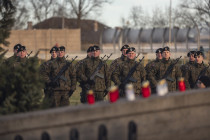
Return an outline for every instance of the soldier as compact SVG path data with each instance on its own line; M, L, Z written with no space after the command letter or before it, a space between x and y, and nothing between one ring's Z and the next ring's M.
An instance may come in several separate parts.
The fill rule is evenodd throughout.
M49 62L49 65L44 73L42 74L47 86L51 89L51 96L52 102L51 107L56 107L69 105L69 97L72 95L76 88L76 71L73 65L71 64L68 68L57 81L52 82L51 80L57 76L57 75L63 67L65 67L67 63L69 63L65 58L65 48L66 47L62 46L58 48L58 54L57 52L58 57L56 59Z
M91 46L91 51L92 53L91 58L86 59L82 66L78 70L77 74L77 79L80 81L84 81L84 83L80 86L84 86L86 92L85 93L90 89L94 91L95 100L98 101L100 101L104 99L104 96L107 92L110 87L111 83L108 74L108 65L101 60L100 57L100 47L95 45L92 48ZM89 79L96 70L100 63L102 66L98 73L94 78L93 80ZM86 99L85 97L85 101L86 103Z
M174 63L170 58L171 54L170 52L170 48L167 46L162 49L162 56L163 58L159 64L154 67L154 69L152 69L148 76L148 80L156 87L159 80L163 79L163 76L167 73L169 72L166 79L168 86L169 91L176 91L178 89L178 85L177 84L178 78L182 77L182 75L181 71L177 65L173 66L173 62ZM169 71L172 67L172 71L170 73Z
M126 52L127 56L127 60L120 64L119 67L117 67L116 71L113 72L112 77L114 83L120 87L120 97L124 97L125 95L125 90L124 92L125 85L122 85L123 82L126 78L131 69L135 66L134 65L138 63L139 62L135 61L136 57L136 51L134 47L130 47ZM135 71L130 79L133 79L129 81L129 82L133 84L135 93L136 95L140 95L141 91L141 84L146 78L146 73L144 68L143 65L139 64L136 68ZM126 84L128 84L127 82Z
M48 69L50 62L56 59L57 58L57 54L58 48L59 47L56 46L52 47L50 51L51 57L51 59L43 63L40 67L40 75L44 80L44 76L47 76L49 79L50 77L49 73L47 73L49 75L46 75L46 71ZM50 99L51 101L51 95L52 91L51 90L48 86L49 85L45 85L44 92L45 94L43 102L45 107L48 107L51 102Z
M162 53L162 48L158 48L156 51L156 59L148 63L145 68L147 74L146 78L147 77L146 79L149 79L148 76L152 69L157 66L162 59L162 55L161 51ZM154 86L150 80L150 84L152 93L156 93L156 89L155 84Z
M195 59L194 54L195 56L196 51L190 51L189 53L188 51L187 57L189 57L189 62L188 62L184 65L183 65L180 67L182 72L183 77L185 74L186 76L186 72L187 72L189 67L195 64Z
M15 62L18 57L17 50L18 52L18 49L23 45L19 44L17 44L14 46L13 53L14 51L14 55L10 57L6 60L7 63L11 63Z
M83 62L87 59L91 57L91 51L90 51L92 46L90 46L87 50L87 54L86 58L83 59L77 62L75 66L76 70L78 69L81 64L83 64Z
M87 59L91 58L91 53L92 55L91 48L93 46L90 46L87 50L87 57L77 62L77 64L75 66L77 73L77 75L79 70L83 64ZM85 82L86 81L80 81L78 78L77 80L80 84L80 86L82 90L80 94L81 99L80 97L81 104L82 103L86 103L87 102L86 97L86 90L84 86L83 86ZM78 74L77 77L79 77Z
M121 57L118 58L112 61L112 63L110 65L110 71L109 69L110 73L110 77L111 75L116 68L123 62L127 60L127 56L126 51L128 50L129 46L130 45L123 45L120 51L122 52L122 53Z
M185 78L186 88L188 89L197 88L196 83L201 76L208 76L209 78L210 74L210 70L209 67L206 67L203 62L204 56L202 52L201 51L197 51L195 54L195 64L189 67L187 72L186 73Z
M27 51L25 46L20 46L17 51L17 56L18 56L16 60L13 65L15 66L13 67L16 67L20 65L21 64L25 64L27 60L26 55L27 55Z

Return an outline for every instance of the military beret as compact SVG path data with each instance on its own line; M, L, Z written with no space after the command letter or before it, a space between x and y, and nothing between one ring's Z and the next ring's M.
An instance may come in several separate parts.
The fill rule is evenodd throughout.
M162 52L162 48L158 48L156 51L156 53L161 53Z
M17 44L14 46L14 50L19 49L22 45L21 44Z
M95 45L91 47L90 51L92 52L93 51L100 50L100 47Z
M26 48L25 46L20 46L22 47L18 48L17 52L23 51L27 49Z
M123 45L121 49L121 51L124 49L128 49L129 47L129 45L125 44L127 45Z
M64 46L60 46L58 49L58 51L65 51L65 47Z
M194 56L195 57L200 55L204 56L203 52L201 51L197 51Z
M87 49L87 53L90 52L91 52L91 50L92 46L91 46Z
M132 47L128 48L128 50L126 52L127 55L128 53L134 51L132 52L136 52L136 49L133 47Z
M52 53L54 51L58 52L56 51L58 51L58 47L56 46L55 46L51 48L50 53Z
M195 56L196 51L192 51L188 52L187 56L190 57L190 55L194 54Z
M170 49L167 45L166 47L162 48L162 53L165 51L170 51Z

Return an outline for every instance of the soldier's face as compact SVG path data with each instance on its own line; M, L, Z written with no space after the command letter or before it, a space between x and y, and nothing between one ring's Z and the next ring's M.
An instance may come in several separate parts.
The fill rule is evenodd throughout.
M123 55L126 56L127 56L126 51L129 49L123 49L122 52Z
M196 56L195 60L197 61L195 62L201 64L203 61L203 56L202 55L197 55L199 56Z
M166 59L167 61L169 59L171 54L170 53L169 51L165 51L162 53L162 57Z
M100 50L94 50L96 51L92 51L92 53L91 53L93 57L99 57L100 53Z
M90 52L87 53L88 57L91 57L92 53Z
M18 55L17 54L17 50L19 49L15 49L13 50L14 54Z
M62 58L63 57L65 56L65 51L58 51L58 57Z
M51 54L52 58L56 58L57 56L57 52L56 51L52 51Z
M129 52L127 55L128 58L131 59L135 59L136 55L136 53L132 51L133 52Z
M160 52L156 53L157 60L158 59L162 59L162 55L161 52Z
M25 50L18 52L18 56L21 58L22 58L26 57L27 51Z
M191 54L189 58L189 61L195 61L195 59L194 54Z

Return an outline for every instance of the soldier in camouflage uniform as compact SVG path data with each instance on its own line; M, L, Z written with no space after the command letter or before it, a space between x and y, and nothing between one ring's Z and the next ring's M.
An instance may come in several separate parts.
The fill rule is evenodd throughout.
M46 73L45 73L48 68L50 63L57 58L57 54L58 48L59 47L56 46L52 47L50 51L51 57L51 59L43 63L40 67L40 76L43 78L44 77ZM50 106L50 105L52 101L49 100L52 100L51 95L52 92L48 86L49 85L45 85L44 91L45 95L43 102L46 107ZM47 76L50 77L50 75Z
M198 50L195 54L195 64L189 67L187 73L186 71L185 80L186 88L189 89L197 88L196 85L196 83L200 76L206 76L210 77L210 71L209 67L205 66L203 61L204 57L203 52L199 51Z
M130 47L126 52L127 56L128 59L119 65L119 67L117 67L116 71L113 72L112 77L114 83L120 87L120 97L124 97L125 95L125 90L124 92L125 85L122 85L123 82L127 76L129 72L136 63L138 63L139 62L135 61L136 57L136 51L134 47ZM133 84L135 93L136 95L140 95L141 91L141 84L146 78L146 73L144 68L143 65L139 64L135 70L135 71L132 76L132 80L129 81L129 83Z
M75 66L76 70L82 65L85 60L91 57L91 51L90 51L92 46L90 46L87 50L87 54L86 58L83 59L77 62Z
M14 51L14 55L10 57L6 60L6 63L10 64L14 62L15 62L18 57L17 50L18 52L18 49L23 45L19 44L17 44L14 46L13 53Z
M149 79L148 76L152 69L154 69L154 67L156 67L162 59L162 48L158 48L156 51L156 59L148 63L145 68L147 74L146 78L147 77L146 79ZM150 85L152 93L156 93L156 89L155 84L154 86L150 80Z
M104 100L104 96L107 92L110 87L111 83L108 74L108 65L105 63L99 71L99 72L95 77L93 80L90 80L91 75L93 74L100 63L103 63L103 60L100 59L100 47L95 45L91 48L92 56L91 54L91 58L86 59L82 66L80 68L77 73L78 74L77 77L78 81L83 81L83 85L86 91L85 94L90 89L94 91L95 100L98 101Z
M17 51L17 56L18 56L13 65L15 67L20 66L18 65L25 64L27 60L26 54L27 56L27 51L25 46L20 46Z
M128 50L129 46L130 45L123 45L121 49L122 54L121 57L118 58L112 61L111 65L110 63L110 68L109 73L110 71L110 77L111 75L121 63L127 60L127 56L126 51Z
M154 67L154 69L152 69L148 76L148 79L156 88L158 81L162 79L164 75L174 62L170 59L171 54L170 52L170 48L167 46L162 49L162 56L163 58L159 64ZM178 90L178 86L177 84L179 78L183 76L182 75L180 68L179 69L178 65L175 65L172 70L172 72L168 75L166 79L168 86L169 91L174 91Z
M185 74L186 76L186 72L187 72L189 67L195 64L195 59L194 54L195 56L196 51L190 51L190 53L189 51L187 55L189 58L189 62L188 62L180 67L182 72L183 77Z
M58 52L57 53L58 57L56 59L49 62L49 66L45 68L47 69L46 70L42 75L46 83L47 86L48 84L48 88L50 88L52 92L51 93L52 102L51 107L56 107L69 105L69 98L73 93L76 89L76 71L73 65L71 64L68 68L57 81L53 82L51 80L57 76L57 75L60 71L68 62L65 58L65 48L66 47L62 46L58 48Z
M77 62L77 64L75 66L77 73L78 74L78 72L81 67L87 59L91 58L91 53L92 55L91 48L93 46L90 46L87 50L87 57ZM78 79L77 80L80 84L80 86L82 90L80 94L81 99L80 97L81 104L82 103L86 103L87 102L86 97L86 90L84 86L85 81L81 81ZM76 76L78 77L78 75Z

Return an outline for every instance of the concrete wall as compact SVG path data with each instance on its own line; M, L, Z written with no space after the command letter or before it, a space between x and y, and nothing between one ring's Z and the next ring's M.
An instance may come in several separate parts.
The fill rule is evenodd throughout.
M127 101L123 99L111 104L107 102L100 102L93 105L81 105L73 107L67 107L59 108L43 111L32 112L28 113L4 116L0 116L0 140L13 140L17 135L21 136L24 140L40 140L42 135L46 139L48 138L54 140L69 140L72 135L79 136L79 140L99 140L99 128L101 131L108 140L129 140L129 123L131 127L130 131L130 135L133 139L144 140L210 140L210 89L204 89L202 90L194 90L181 93L177 92L171 93L163 97L152 96L146 99L139 98L132 102Z
M10 37L8 40L10 43L9 47L4 47L7 49L9 49L9 51L7 55L9 54L10 56L13 55L13 48L15 44L20 43L26 47L28 51L28 53L31 51L33 51L32 57L34 53L40 49L51 49L56 43L60 46L62 45L66 47L66 51L69 52L80 52L81 50L81 40L80 29L65 29L61 30L55 29L48 29L46 30L12 30L11 33Z

